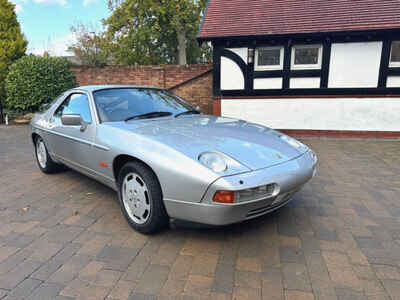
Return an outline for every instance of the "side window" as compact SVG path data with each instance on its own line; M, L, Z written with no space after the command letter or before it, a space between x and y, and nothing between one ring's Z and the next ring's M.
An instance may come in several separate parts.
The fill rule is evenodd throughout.
M90 110L89 105L89 101L86 95L84 94L71 94L59 107L55 112L55 117L60 117L65 114L80 114L82 118L86 123L90 123L92 122Z
M256 49L255 62L255 70L282 70L283 68L284 47L280 46L276 47L268 47L258 48Z
M394 41L392 42L390 60L389 67L399 67L400 65L400 41Z
M291 69L295 70L308 69L321 69L322 58L322 54L323 46L318 44L316 45L294 45L292 48Z

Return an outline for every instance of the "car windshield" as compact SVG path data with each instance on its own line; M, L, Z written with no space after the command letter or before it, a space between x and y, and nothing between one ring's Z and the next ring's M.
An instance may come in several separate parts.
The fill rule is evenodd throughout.
M162 113L157 116L161 117L169 115L175 115L195 108L180 98L164 90L145 88L116 88L114 89L110 89L100 90L93 93L95 103L98 111L99 117L101 122L115 122L133 119L133 117L148 114L152 117L152 113Z

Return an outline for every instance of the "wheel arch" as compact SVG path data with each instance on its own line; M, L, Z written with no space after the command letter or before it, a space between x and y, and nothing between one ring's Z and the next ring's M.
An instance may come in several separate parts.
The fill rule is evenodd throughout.
M162 188L160 182L160 181L156 173L151 166L150 166L146 163L140 159L131 155L124 154L120 154L114 158L112 166L113 170L113 173L115 180L118 186L118 176L121 169L127 162L138 162L144 165L153 173L159 184L162 192Z
M32 141L35 146L36 140L37 138L42 137L40 135L34 132L31 134Z

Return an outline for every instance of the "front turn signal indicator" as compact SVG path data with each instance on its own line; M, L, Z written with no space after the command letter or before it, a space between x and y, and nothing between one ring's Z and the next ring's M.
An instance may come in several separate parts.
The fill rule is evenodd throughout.
M223 203L234 203L234 196L235 196L233 191L218 191L214 194L213 199L214 202Z

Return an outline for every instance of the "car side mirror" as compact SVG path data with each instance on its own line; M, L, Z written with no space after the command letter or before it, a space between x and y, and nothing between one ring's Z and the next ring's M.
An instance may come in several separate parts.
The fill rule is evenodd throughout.
M84 122L80 114L66 114L61 116L61 121L63 125L70 126L81 126L80 130L83 131L85 130L87 126L86 122Z
M201 110L199 106L196 106L195 109L196 111L200 112L200 110Z

